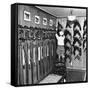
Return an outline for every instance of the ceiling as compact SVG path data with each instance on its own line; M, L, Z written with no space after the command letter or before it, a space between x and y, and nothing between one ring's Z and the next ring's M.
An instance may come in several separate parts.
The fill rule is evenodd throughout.
M79 16L86 16L86 9L74 8L70 8L56 7L52 7L48 6L50 7L46 6L35 6L38 8L44 11L53 15L57 17L65 17L69 16L71 11L72 11L72 15Z

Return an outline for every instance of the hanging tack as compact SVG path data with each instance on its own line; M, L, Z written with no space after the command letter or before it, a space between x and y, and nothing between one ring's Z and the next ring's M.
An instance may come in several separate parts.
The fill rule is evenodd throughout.
M86 28L87 24L87 20L84 21L83 30L83 48L85 53L86 49L86 44L87 36L86 38L87 30L87 26Z
M65 36L70 35L71 37L71 33L66 29L64 32L64 34Z
M82 52L80 47L82 46L81 39L82 41L80 30L81 32L81 26L78 20L76 20L74 21L73 30L74 31L73 38L73 46L74 48L73 53L75 58L73 59L76 60L77 58L79 61L82 53L80 52Z
M66 28L64 32L65 37L64 42L65 54L65 60L67 61L68 58L69 60L69 64L71 61L71 51L72 53L71 47L72 45L71 44L72 40L71 42L72 35L70 31L69 30L71 27L69 21L67 21Z
M74 43L73 41L74 47L77 42L79 45L78 47L82 46L81 45L81 41L78 39L80 38L74 37Z
M74 38L78 33L79 37L80 38L81 38L81 34L80 33L76 28L74 32Z
M80 30L81 30L81 26L78 20L76 20L75 19L73 28L74 30L77 26L79 29Z

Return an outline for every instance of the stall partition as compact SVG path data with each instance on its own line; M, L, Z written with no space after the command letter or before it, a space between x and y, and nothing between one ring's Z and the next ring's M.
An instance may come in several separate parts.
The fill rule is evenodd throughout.
M37 84L51 72L53 67L53 63L55 59L56 53L56 44L55 35L56 31L55 30L40 28L34 27L30 27L18 25L18 85L28 85Z

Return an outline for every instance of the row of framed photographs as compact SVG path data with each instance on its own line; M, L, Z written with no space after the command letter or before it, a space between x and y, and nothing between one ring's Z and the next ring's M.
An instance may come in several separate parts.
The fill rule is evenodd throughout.
M24 13L24 20L27 21L31 21L31 13L25 10ZM40 16L36 15L35 16L35 22L36 24L40 24ZM47 18L43 18L43 25L48 25L47 20ZM49 21L49 26L53 26L53 20L51 18Z

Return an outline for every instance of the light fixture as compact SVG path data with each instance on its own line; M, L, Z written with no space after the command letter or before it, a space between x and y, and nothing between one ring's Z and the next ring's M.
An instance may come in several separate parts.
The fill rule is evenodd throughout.
M70 15L68 17L69 22L70 21L74 21L76 18L75 14L74 16L73 14L73 10L70 10Z

